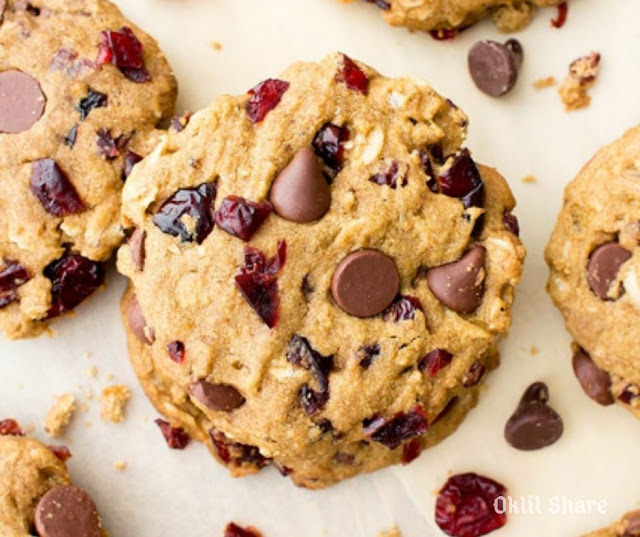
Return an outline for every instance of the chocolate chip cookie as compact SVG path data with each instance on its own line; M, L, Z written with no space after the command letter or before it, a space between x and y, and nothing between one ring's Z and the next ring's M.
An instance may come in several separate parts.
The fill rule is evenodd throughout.
M123 226L135 231L118 255L118 268L132 283L123 300L131 359L147 395L172 424L208 445L215 456L236 475L250 474L271 463L300 485L317 489L348 477L399 462L407 463L452 432L475 402L485 373L497 365L497 342L509 327L511 302L524 257L509 187L495 170L476 164L463 144L467 125L465 113L425 84L408 78L389 79L342 54L333 54L319 63L296 63L276 79L267 79L240 97L221 96L212 106L194 115L181 133L171 132L133 172L123 190Z
M563 205L554 231L546 250L546 257L550 270L548 290L565 319L567 329L575 340L573 366L577 378L587 395L600 404L609 405L618 402L640 416L640 369L637 362L640 351L637 326L640 319L640 208L640 194L637 187L640 176L640 126L628 131L617 141L599 150L566 188Z
M560 4L563 0L365 0L380 8L386 21L393 26L405 26L411 29L430 31L436 38L443 39L451 38L458 32L486 17L491 17L499 30L503 32L513 32L521 30L528 25L538 7L546 7Z
M64 463L69 454L66 448L48 447L33 439L24 436L18 424L13 420L2 420L0 424L0 536L5 537L30 537L35 532L41 537L107 537L95 504L87 492L73 485Z
M46 329L50 320L70 311L104 284L103 264L124 237L119 221L120 198L123 183L134 164L154 145L154 126L172 115L176 96L176 83L169 65L153 39L127 21L113 4L105 0L0 0L0 235L0 329L9 339L36 336Z
M640 511L634 511L625 514L620 521L615 523L610 526L588 534L583 537L635 537L640 536Z

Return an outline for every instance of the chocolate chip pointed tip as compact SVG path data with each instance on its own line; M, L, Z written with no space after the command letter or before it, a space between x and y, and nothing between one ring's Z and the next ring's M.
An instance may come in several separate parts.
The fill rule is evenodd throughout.
M30 75L18 70L7 70L0 72L0 133L16 134L30 129L40 118L44 112L46 104L46 98L38 81Z
M586 351L579 349L574 352L572 360L573 371L583 390L590 398L599 404L604 406L613 405L614 399L611 390L611 379L608 373L599 367L596 364Z
M60 485L52 488L40 499L36 507L34 518L35 527L40 537L102 537L102 528L100 518L95 504L89 495L83 490L77 487L68 485Z

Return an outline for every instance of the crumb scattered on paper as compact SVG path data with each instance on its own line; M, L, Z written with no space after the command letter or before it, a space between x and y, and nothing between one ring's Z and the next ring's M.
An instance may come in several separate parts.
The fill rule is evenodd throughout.
M539 353L539 349L535 346L532 345L530 348L530 352L531 356L535 356Z
M528 176L525 176L520 180L524 183L535 183L537 182L537 178L535 176L531 175L526 175Z
M127 463L126 462L121 460L114 463L114 468L119 471L122 471L126 469L127 465Z
M221 42L217 41L212 41L211 44L212 48L217 51L221 51L223 48L223 46Z
M130 397L130 391L125 385L111 385L103 389L101 396L101 419L108 422L117 423L124 421L124 409L128 400Z
M386 531L383 531L378 534L378 537L402 537L402 535L397 526L393 526L392 528Z
M538 90L548 88L556 85L557 83L556 79L552 76L548 76L550 77L543 78L536 80L533 84L534 88Z
M98 372L97 368L94 366L93 366L88 369L87 374L90 377L96 377Z
M559 89L559 92L566 112L581 109L590 105L591 98L588 92L595 83L599 72L601 55L597 52L593 52L588 55L575 60L570 64L569 73Z
M74 396L70 394L64 394L57 397L47 414L45 420L44 429L50 437L55 438L61 436L69 423L76 409L75 400Z

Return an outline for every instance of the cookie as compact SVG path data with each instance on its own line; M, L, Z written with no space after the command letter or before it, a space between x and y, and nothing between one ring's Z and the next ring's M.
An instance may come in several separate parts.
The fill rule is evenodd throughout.
M422 449L449 435L475 403L484 373L497 365L496 343L508 328L514 287L519 280L524 250L516 235L517 222L511 212L515 204L507 184L495 170L475 163L463 145L468 120L462 111L425 84L411 79L389 79L339 53L316 63L300 63L238 97L224 96L193 117L181 133L169 133L148 158L136 167L123 190L123 226L136 230L118 255L118 269L131 280L123 302L131 359L147 395L173 426L208 444L214 455L236 475L252 473L272 462L299 485L317 489L351 476L417 457Z
M635 537L640 536L640 511L634 511L625 514L620 521L615 523L610 526L585 535L584 537Z
M503 32L513 32L521 30L528 25L538 7L546 7L561 4L563 0L426 0L365 0L380 8L386 21L393 26L405 26L411 29L433 32L434 37L445 39L451 38L458 32L487 17L491 17L499 30Z
M63 460L69 453L63 449L47 447L36 440L24 436L16 422L12 420L0 421L0 534L4 537L30 537L36 531L40 537L108 537L94 503L90 496L80 488L73 486Z
M640 194L637 189L640 172L640 126L628 131L617 141L599 150L566 188L563 205L546 251L546 259L550 269L548 291L564 317L567 329L575 340L573 366L577 378L587 395L600 404L607 405L618 402L640 416L640 370L638 358L639 350L637 323L640 319L640 208Z
M35 336L46 330L51 320L70 311L104 284L103 264L125 237L119 223L121 188L131 168L155 143L154 128L173 114L177 86L170 67L154 40L125 19L115 5L105 0L10 0L0 2L0 275L0 330L10 339Z

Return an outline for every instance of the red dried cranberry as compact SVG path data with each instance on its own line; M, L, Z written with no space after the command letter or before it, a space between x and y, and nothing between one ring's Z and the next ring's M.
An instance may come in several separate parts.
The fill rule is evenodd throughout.
M68 447L64 446L50 445L49 448L52 452L60 461L65 462L70 459L72 455Z
M467 373L462 380L463 386L468 388L474 386L478 384L482 378L486 370L485 366L479 361L475 361L472 365Z
M80 114L80 120L83 121L87 118L92 109L104 107L107 105L107 95L102 93L91 90L89 90L87 96L81 99L78 106L76 108Z
M408 184L406 172L400 177L400 166L397 161L392 161L385 171L376 174L369 179L369 181L382 186L385 185L393 189L397 189L398 181L400 179L400 186L404 187Z
M391 7L390 3L386 0L364 0L367 2L375 5L382 10L386 11L390 9Z
M335 77L336 81L343 83L350 89L366 95L368 90L369 80L367 76L361 68L350 58L346 55L342 54L342 63Z
M96 64L99 65L110 63L117 67L129 80L139 83L149 81L151 78L145 66L142 52L143 48L142 44L128 27L123 27L118 31L109 30L101 32L101 42L99 46Z
M112 139L110 130L101 127L97 132L97 145L99 154L108 160L113 160L118 157L119 157L122 151L127 145L131 138L131 134L124 134Z
M438 192L451 197L459 198L462 202L465 208L474 207L483 207L484 203L484 185L479 171L471 157L467 149L463 149L451 157L452 161L448 167L443 171L437 179Z
M426 370L430 378L434 378L440 370L450 365L453 355L444 349L435 349L427 354L424 358L422 358L418 365L419 370L422 371Z
M162 433L166 441L169 448L179 450L185 449L190 442L190 437L182 428L172 427L169 422L158 418L154 421Z
M249 241L271 213L273 209L269 202L258 203L238 196L229 196L224 198L215 214L215 223L222 229L228 233L245 241Z
M24 433L21 428L17 421L13 419L6 419L0 421L0 436L24 436Z
M374 417L363 421L364 435L374 441L381 443L391 449L395 449L404 441L426 433L428 426L427 417L422 406L418 405L407 412L397 413L393 418L389 419L381 417Z
M280 300L277 279L277 275L286 262L286 242L281 240L278 244L278 251L273 257L267 260L262 252L250 247L245 247L244 264L235 278L236 284L245 299L266 325L270 328L274 328L278 321Z
M44 270L44 275L52 281L51 298L51 306L46 318L51 319L72 310L102 286L104 279L104 270L102 264L88 259L79 255L68 255L49 264Z
M379 344L373 345L365 345L359 348L358 351L359 364L363 369L367 369L371 366L373 362L380 354L381 350Z
M257 85L247 93L251 96L246 105L246 110L249 120L254 124L263 121L267 114L278 105L282 97L290 86L289 82L276 79L267 79Z
M512 233L518 237L520 232L519 224L517 217L510 212L506 211L503 214L503 224L506 230Z
M183 342L179 341L173 341L167 344L167 348L170 359L179 364L183 364L185 357L185 348Z
M11 260L5 260L4 264L4 268L0 269L0 297L6 293L8 294L28 282L31 278L30 272L18 262Z
M262 537L262 535L256 528L251 526L244 528L241 527L232 522L226 525L224 537Z
M496 509L496 500L506 495L507 491L504 486L491 479L472 473L451 476L440 491L435 508L435 517L437 525L448 535L456 537L476 537L484 535L505 525L507 520L506 514L499 514Z
M631 405L634 400L640 397L640 392L638 389L638 387L632 384L628 384L618 397L618 400L627 405Z
M344 157L344 143L349 140L349 131L347 127L342 127L328 122L324 124L316 134L313 141L313 147L317 155L322 159L325 164L333 174L336 174L342 169Z
M440 29L430 30L429 33L433 39L440 41L449 40L453 39L459 34L461 30L456 28L444 28Z
M563 2L557 5L558 11L556 18L551 20L551 25L556 28L562 28L565 24L567 19L568 11L568 6L567 2Z
M19 301L19 294L15 291L8 291L0 293L0 310L15 302Z
M238 468L244 466L251 466L257 469L260 469L272 463L271 459L266 458L262 455L257 447L231 441L224 433L211 429L209 433L210 438L217 453L221 460L228 466L232 468Z
M386 321L391 321L395 323L406 320L411 320L415 318L415 313L417 310L424 311L420 301L417 297L409 296L399 296L389 308L384 313L382 318Z
M31 190L47 212L55 216L62 217L83 212L86 209L75 188L64 172L62 171L54 160L46 158L32 162Z
M305 413L310 416L322 410L328 401L329 397L329 391L318 391L311 388L308 384L304 384L299 390L298 395L301 405Z
M289 342L286 355L289 362L312 372L318 384L319 389L317 391L310 388L308 384L303 385L299 392L299 397L305 412L309 415L315 414L325 406L329 396L329 374L333 368L334 360L334 356L324 356L315 350L307 339L295 333Z
M214 213L213 208L217 190L215 183L204 183L195 188L181 189L164 201L157 210L153 218L154 224L163 232L175 237L179 236L182 242L196 242L200 244L206 239L213 229L214 225ZM182 219L186 215L195 221L195 225L192 229L186 226Z
M128 150L124 158L124 164L123 168L122 177L123 181L127 179L132 172L135 165L142 160L142 156L141 156L136 153L132 151Z
M402 464L406 465L412 462L419 457L422 451L422 444L420 440L415 438L405 444L403 448L402 460Z

